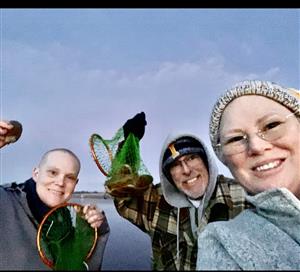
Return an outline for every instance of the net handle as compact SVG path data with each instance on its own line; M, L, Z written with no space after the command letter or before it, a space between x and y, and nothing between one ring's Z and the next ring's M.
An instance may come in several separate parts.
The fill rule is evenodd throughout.
M109 175L108 172L105 171L97 157L96 152L94 146L94 139L97 138L102 142L106 149L108 153L110 161L112 162L113 158L112 152L111 151L109 147L103 138L99 135L94 133L94 134L91 135L89 141L89 145L91 150L92 156L97 166L104 175L107 176Z

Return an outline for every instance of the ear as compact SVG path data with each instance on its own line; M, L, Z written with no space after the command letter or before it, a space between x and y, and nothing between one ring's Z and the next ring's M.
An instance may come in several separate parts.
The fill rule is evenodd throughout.
M39 168L38 167L34 167L36 168L33 168L32 173L32 178L36 183L37 181L37 180L39 172Z
M79 180L79 178L77 178L76 182L76 186Z

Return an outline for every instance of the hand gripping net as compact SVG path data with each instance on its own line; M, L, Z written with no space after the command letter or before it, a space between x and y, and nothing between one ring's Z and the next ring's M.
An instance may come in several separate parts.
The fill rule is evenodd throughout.
M91 135L90 140L90 146L93 158L101 172L107 177L105 184L106 192L115 197L126 197L143 193L150 185L153 179L143 162L140 156L139 139L130 132L125 141L124 139L123 128L120 128L111 140L105 140L100 135L96 134Z
M54 270L89 270L86 261L91 255L95 248L97 241L97 228L92 228L85 218L83 212L83 206L75 203L67 203L58 206L52 209L46 214L38 228L37 239L37 246L39 254L45 264Z

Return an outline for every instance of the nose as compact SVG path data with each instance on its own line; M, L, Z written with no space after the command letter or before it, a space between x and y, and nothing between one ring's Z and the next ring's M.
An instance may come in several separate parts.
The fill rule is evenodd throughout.
M183 161L185 160L181 161L182 168L184 173L186 174L190 174L191 171L189 167L185 161Z
M258 155L263 153L264 151L272 148L272 144L268 141L264 139L256 134L253 134L252 136L248 138L248 154L251 155Z
M64 186L64 177L62 176L57 176L55 179L55 184L59 186Z

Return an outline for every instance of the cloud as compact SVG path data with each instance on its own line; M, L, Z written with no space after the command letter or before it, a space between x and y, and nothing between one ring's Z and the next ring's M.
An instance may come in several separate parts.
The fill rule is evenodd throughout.
M22 180L28 173L23 169L31 169L45 150L59 146L65 146L78 153L82 161L81 182L78 188L92 190L102 187L105 177L101 175L91 157L88 145L89 136L93 133L97 133L106 138L111 138L117 130L129 118L141 111L146 112L148 122L145 135L141 143L142 158L157 182L158 180L158 161L162 144L168 133L177 129L198 134L208 142L208 123L210 111L216 99L224 90L240 80L254 78L262 78L275 79L281 69L277 67L265 67L266 71L261 74L239 71L230 71L226 69L227 60L219 55L192 61L160 61L156 66L144 67L142 71L132 71L112 69L106 69L100 64L96 67L81 66L81 58L94 57L56 42L46 46L32 46L5 40L4 44L2 112L4 118L20 120L25 128L21 141L13 148L8 147L2 155L3 174L2 179L6 181L13 180ZM20 166L19 171L15 171L16 160ZM26 154L26 158L21 158L20 154Z

